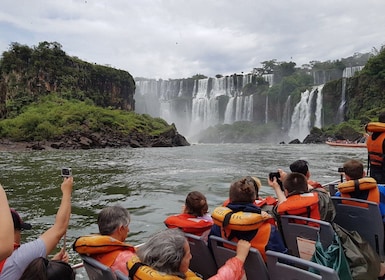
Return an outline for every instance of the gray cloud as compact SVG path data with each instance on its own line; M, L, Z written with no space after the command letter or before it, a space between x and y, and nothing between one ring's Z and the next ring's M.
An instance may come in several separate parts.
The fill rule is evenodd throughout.
M33 46L42 41L56 41L63 45L63 49L68 54L92 62L109 65L129 71L133 76L168 79L189 77L198 73L210 76L231 74L250 71L264 61L274 59L281 61L294 61L299 66L313 60L334 60L350 56L357 52L368 52L385 44L384 35L385 17L381 14L385 9L385 2L381 0L332 1L284 0L279 1L243 0L238 1L186 0L63 0L59 1L45 0L24 1L20 0L3 0L0 15L0 51L6 51L12 41Z

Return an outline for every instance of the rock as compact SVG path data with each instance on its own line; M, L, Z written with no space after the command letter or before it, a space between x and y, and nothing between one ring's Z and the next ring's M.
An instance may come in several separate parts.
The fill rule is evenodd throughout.
M290 140L289 144L301 144L301 141L299 139L295 139L291 141Z

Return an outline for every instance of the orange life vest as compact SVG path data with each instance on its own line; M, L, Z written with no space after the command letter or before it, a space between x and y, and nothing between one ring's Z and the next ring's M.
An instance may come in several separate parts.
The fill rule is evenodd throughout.
M274 206L276 205L278 201L275 197L269 196L268 196L264 198L259 198L256 200L255 200L253 204L261 208L266 205L270 205ZM227 199L222 205L222 206L226 206L230 203L230 199ZM260 209L262 210L264 209Z
M194 234L199 236L201 235L208 230L210 230L213 224L213 222L200 218L195 217L194 215L183 213L183 214L168 216L164 222L165 224L168 228L179 228L184 232Z
M258 228L256 233L254 237L249 241L251 245L251 247L258 249L258 250L261 254L265 262L267 262L266 253L266 249L265 249L269 241L271 232L271 223L267 222L263 222ZM228 237L231 236L231 231L232 230L227 227L221 227L221 234L222 238L227 239L229 239L230 241L238 242L239 240L235 235L231 240ZM228 247L234 250L236 250L236 248L227 244L224 244L224 246Z
M158 271L146 265L142 264L137 256L132 257L127 263L127 268L129 272L130 279L137 280L179 280L183 278L181 278L175 275L171 275L164 273ZM202 278L198 277L195 273L189 270L185 274L185 280L202 280Z
M369 159L369 162L371 166L377 166L382 167L384 163L384 157L385 157L383 149L383 143L385 140L385 133L381 133L374 141L371 135L369 138L368 136L367 141L367 147ZM385 132L385 123L378 123L381 124L384 128L383 132Z
M73 249L80 254L84 254L92 257L99 261L107 266L112 266L116 258L122 251L129 250L135 253L135 248L131 245L120 241L115 239L110 236L106 235L88 235L84 236L78 237L75 241L73 245Z
M378 204L380 203L380 195L376 180L370 177L367 177L356 180L351 180L343 182L338 185L338 189L341 193L341 197L358 198L374 202ZM365 207L369 207L365 204L349 201L343 201L343 203Z
M317 192L307 192L307 193L292 195L287 198L287 200L279 204L278 205L277 210L280 215L295 215L320 220L321 218L319 207L319 198ZM299 221L299 220L295 223L306 223L306 221ZM310 224L313 226L320 226L317 224Z
M258 249L266 262L265 248L270 238L271 229L271 225L270 221L272 218L268 215L262 215L257 213L238 211L240 212L233 212L230 208L226 207L218 207L213 211L212 216L215 224L221 228L221 234L222 238L232 241L237 242L238 239L233 231L256 231L255 236L249 241L252 247ZM235 250L235 248L224 243L224 246L228 247Z
M1 260L0 263L0 274L2 270L7 259L6 257L5 259ZM14 250L15 250L20 247L20 244L14 243Z

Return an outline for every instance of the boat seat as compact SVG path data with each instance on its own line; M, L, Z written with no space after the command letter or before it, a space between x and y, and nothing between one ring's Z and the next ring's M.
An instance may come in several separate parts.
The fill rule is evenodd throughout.
M206 241L202 239L202 237L193 234L185 233L185 235L188 240L192 257L189 268L196 273L200 274L205 280L209 278L217 273L217 265L214 258L212 253L208 247Z
M305 252L301 254L299 246L301 241L305 243L308 241L315 244L317 240L319 235L321 243L325 249L333 242L335 233L333 228L331 224L327 222L310 218L300 216L290 215L282 215L280 216L282 232L281 233L285 241L287 247L291 255L298 257L304 257ZM314 225L317 223L318 227L310 225L294 222L297 221L303 221L310 222ZM311 256L307 256L308 259Z
M80 256L83 262L86 271L90 280L116 280L117 278L114 272L107 266L106 266L93 258L82 254L80 254Z
M375 202L352 198L335 197L331 197L336 210L336 215L334 222L349 231L357 231L372 247L378 254L383 262L385 259L384 225L379 207ZM353 202L357 202L364 206L352 205L347 203L343 203L344 201Z
M315 279L340 280L337 272L331 268L309 261L290 255L289 255L269 250L266 251L268 272L270 280L307 280ZM316 273L309 271L310 268L318 273Z
M247 279L269 280L267 268L265 263L260 253L257 249L251 247L249 250L249 253L245 261L244 267L246 274ZM236 251L232 249L223 246L223 244L228 244L236 247L237 245L236 243L222 238L217 236L212 235L209 236L209 240L213 254L218 266L219 267L223 266L227 260L231 258L236 256Z

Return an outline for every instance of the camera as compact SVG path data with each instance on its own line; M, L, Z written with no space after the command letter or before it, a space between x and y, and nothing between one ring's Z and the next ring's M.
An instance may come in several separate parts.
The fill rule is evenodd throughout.
M339 167L341 168L338 168L338 172L343 173L344 172L344 168L343 167Z
M68 177L72 176L71 168L62 168L61 172L61 176L64 177Z
M274 178L275 177L277 181L277 182L279 185L282 191L284 191L284 189L282 181L280 179L280 173L278 172L273 172L269 173L269 178L272 182Z
M272 182L274 177L277 179L277 182L280 177L280 173L278 172L272 172L270 173L269 174L269 178Z

